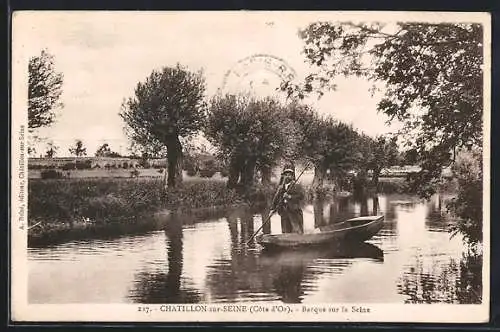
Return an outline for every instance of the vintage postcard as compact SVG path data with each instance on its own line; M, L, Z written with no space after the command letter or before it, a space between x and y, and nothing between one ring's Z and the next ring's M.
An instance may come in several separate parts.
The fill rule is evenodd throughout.
M12 15L11 258L11 319L15 322L218 322L485 322L489 320L490 212L490 125L491 19L488 13L414 12L255 12L251 11L195 12L20 11Z

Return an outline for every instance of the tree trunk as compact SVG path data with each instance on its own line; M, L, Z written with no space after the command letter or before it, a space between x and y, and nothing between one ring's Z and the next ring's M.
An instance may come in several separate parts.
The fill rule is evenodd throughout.
M256 158L254 157L247 157L245 161L241 176L240 183L244 186L245 190L250 188L254 185L255 175Z
M364 170L358 173L355 177L353 183L353 193L355 197L363 196L366 195L367 177L367 172L368 171Z
M241 170L241 162L239 157L233 156L230 161L229 166L228 178L227 185L228 188L236 188L240 176Z
M319 166L315 166L314 178L313 179L312 187L314 195L322 188L324 183L324 179L326 175L326 167L325 167L321 165Z
M167 142L167 167L168 171L167 180L167 188L173 188L178 187L182 182L182 146L178 137L177 136L170 138Z
M329 219L329 223L332 224L333 224L340 221L339 220L338 216L340 213L340 204L337 200L333 200L330 204Z
M271 181L272 172L272 168L267 166L262 166L261 170L262 178L262 184L265 185L270 185Z
M335 173L334 172L331 176L330 184L333 190L335 191L339 191L341 186L340 183L341 183L341 179L339 174Z
M162 193L164 198L166 197L167 191L167 176L169 172L168 171L168 158L166 158L165 163L165 167L162 176L163 191Z
M323 209L324 201L320 199L315 199L313 203L314 219L314 227L317 228L324 225L325 223L323 215Z

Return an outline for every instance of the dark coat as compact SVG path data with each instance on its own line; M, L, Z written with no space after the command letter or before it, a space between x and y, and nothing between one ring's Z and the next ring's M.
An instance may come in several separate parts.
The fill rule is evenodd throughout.
M300 186L290 186L287 191L282 183L279 189L273 200L272 207L275 208L281 217L282 233L303 233L303 216L302 205L305 195L304 191L302 190Z

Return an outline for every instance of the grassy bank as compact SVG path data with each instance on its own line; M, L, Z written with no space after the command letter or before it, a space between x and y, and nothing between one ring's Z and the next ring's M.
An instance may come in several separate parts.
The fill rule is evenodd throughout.
M189 214L204 218L229 208L243 205L256 206L265 204L274 194L275 186L265 187L259 186L249 192L228 189L224 181L202 180L184 182L181 188L169 191L163 196L162 191L162 184L160 180L126 179L82 179L38 180L32 179L29 183L29 225L32 227L29 232L29 244L50 242L56 238L74 239L88 236L92 237L151 230L158 227L156 219L151 217L159 212Z
M106 222L112 219L124 217L136 217L160 208L171 209L180 209L187 208L194 209L211 205L235 204L241 201L241 197L234 191L228 190L222 182L210 181L187 182L179 190L169 190L166 195L162 196L161 180L148 180L122 179L118 180L110 179L80 179L76 180L29 180L29 208L30 218L42 218L70 222L77 219L86 218L100 222Z

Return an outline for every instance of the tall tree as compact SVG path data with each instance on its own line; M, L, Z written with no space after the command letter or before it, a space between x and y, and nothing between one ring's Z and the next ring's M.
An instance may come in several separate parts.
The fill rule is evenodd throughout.
M42 50L40 56L35 56L29 59L28 70L29 77L28 86L28 125L29 129L34 129L52 124L55 118L55 111L63 106L60 101L60 97L62 93L63 78L63 74L56 71L54 63L54 56L49 54L47 50Z
M75 146L71 148L69 148L69 152L76 157L81 157L87 155L87 151L86 147L84 147L82 140L78 139L75 143Z
M46 158L52 158L56 155L59 148L60 147L56 146L53 142L48 142L47 145L47 147L45 155Z
M328 90L335 89L335 80L338 76L359 75L384 85L384 96L378 104L378 110L388 115L391 120L401 120L404 125L402 132L407 139L407 144L418 151L422 170L416 178L417 187L423 196L428 196L434 192L433 188L425 185L440 176L442 167L447 166L453 159L455 149L479 147L482 143L483 89L483 30L481 24L451 23L436 24L420 23L399 23L391 25L320 22L315 22L300 32L305 44L304 52L308 61L317 70L306 77L302 85L293 85L289 82L283 84L282 89L302 97L313 92L323 93Z
M122 105L122 110L120 114L126 124L129 137L138 145L143 147L145 151L150 152L148 147L155 147L157 151L166 148L167 156L167 171L168 175L166 183L167 187L177 187L182 181L182 162L183 152L180 138L189 136L197 132L201 127L205 118L204 107L205 80L202 72L192 72L178 64L174 67L165 67L161 70L154 70L144 82L140 82L136 85L134 96L125 101Z

